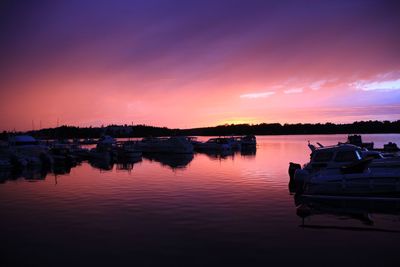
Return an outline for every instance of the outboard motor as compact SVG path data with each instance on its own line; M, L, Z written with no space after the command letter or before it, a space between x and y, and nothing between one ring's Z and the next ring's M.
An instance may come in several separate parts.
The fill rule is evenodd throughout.
M289 170L289 174L290 178L289 187L290 192L295 193L302 194L303 192L304 187L305 183L309 178L309 173L307 170L301 169L301 165L299 164L294 163L290 163Z
M293 182L294 180L294 176L297 169L301 169L301 165L297 163L290 162L289 165L289 169L288 171L290 179L290 182Z
M296 163L290 162L288 171L290 179L289 182L289 191L292 193L296 193L297 191L297 187L295 181L295 175L296 171L301 170L301 165Z

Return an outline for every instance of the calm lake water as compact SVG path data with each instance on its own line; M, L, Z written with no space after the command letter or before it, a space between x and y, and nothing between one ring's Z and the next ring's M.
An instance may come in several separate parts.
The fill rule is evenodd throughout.
M238 153L231 155L217 156L197 153L192 156L167 157L155 156L131 165L110 165L99 163L97 167L85 162L64 174L24 174L25 178L7 180L0 184L0 266L29 265L35 266L120 265L138 266L147 265L178 266L235 265L243 266L277 264L399 266L398 253L400 241L400 202L349 201L345 200L310 203L313 208L311 215L303 219L297 215L298 200L288 190L288 165L290 161L304 164L309 158L308 140L328 145L347 140L345 135L314 135L310 136L257 136L258 146L256 152ZM363 135L364 141L374 141L377 148L390 141L400 144L400 135Z

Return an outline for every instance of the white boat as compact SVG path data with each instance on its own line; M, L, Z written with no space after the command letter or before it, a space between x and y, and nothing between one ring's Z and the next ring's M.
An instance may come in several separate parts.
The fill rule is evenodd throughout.
M325 147L321 146L317 149L314 145L309 145L312 151L309 163L305 164L303 168L291 164L289 171L291 174L291 181L300 186L307 194L357 195L382 194L396 194L400 193L400 167L395 164L388 164L393 159L387 160L383 158L377 159L370 157L363 157L364 150L359 147L348 144L338 144L340 145Z
M180 136L174 137L160 138L162 137L155 137L145 138L141 141L136 144L137 149L143 152L148 153L180 153L184 154L189 153L189 154L193 153L193 146L187 137Z

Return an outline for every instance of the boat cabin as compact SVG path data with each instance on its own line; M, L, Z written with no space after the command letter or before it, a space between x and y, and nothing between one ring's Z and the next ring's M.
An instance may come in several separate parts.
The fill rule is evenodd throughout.
M360 148L356 146L347 144L343 144L341 145L328 147L324 147L316 149L311 153L310 158L310 163L306 166L311 169L334 168L339 168L346 165L362 160L362 156Z

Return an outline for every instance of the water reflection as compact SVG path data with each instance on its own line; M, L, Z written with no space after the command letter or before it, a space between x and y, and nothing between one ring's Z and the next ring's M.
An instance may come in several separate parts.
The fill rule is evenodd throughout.
M61 162L57 164L52 165L51 172L52 173L56 175L66 175L70 173L72 168L79 166L82 163L76 163L72 164L67 162Z
M8 182L0 185L0 235L2 239L0 249L14 266L45 265L58 266L61 258L65 258L65 249L74 261L68 262L68 266L79 263L90 265L126 265L170 265L175 266L208 265L219 260L227 265L244 265L259 260L261 266L277 263L281 265L294 265L309 259L311 250L317 262L333 258L334 263L341 264L348 258L357 259L357 264L372 263L379 267L380 259L365 258L366 252L376 252L388 261L397 262L398 234L386 233L392 229L400 230L398 208L400 204L386 204L380 209L380 201L357 205L347 200L341 200L333 203L302 199L288 193L287 163L292 160L303 164L309 160L307 140L327 140L323 143L336 143L346 136L273 136L257 138L259 145L256 151L241 151L227 155L211 155L197 153L192 156L174 157L163 155L145 156L142 162L124 161L83 162L76 167L60 166L56 169L49 170L45 179L38 183L20 182ZM24 175L42 179L40 174ZM198 264L193 264L193 259L202 259ZM298 227L303 217L305 226ZM295 209L303 205L306 209ZM52 176L53 171L61 174ZM182 262L175 261L183 258Z
M44 180L47 174L62 175L69 175L72 169L82 164L82 162L88 162L90 166L101 171L112 172L116 166L115 170L131 172L135 164L142 161L142 156L131 157L123 156L117 156L111 153L96 153L98 154L93 154L87 159L80 157L73 157L73 160L66 160L65 157L58 155L54 155L54 161L52 165L48 166L44 166L33 169L0 169L0 183L3 183L8 180L15 180L19 178L23 178L33 180ZM207 151L197 152L194 154L171 154L149 153L143 155L143 157L151 162L157 162L164 166L173 170L180 169L185 169L193 160L196 154L206 155L209 160L218 161L232 159L239 155L243 158L251 159L255 159L257 148L253 146L247 146L240 149L217 151ZM90 149L94 146L85 146L86 149Z
M37 180L44 180L49 172L51 172L51 169L45 168L27 168L25 169L12 169L4 170L0 171L0 183L4 183L7 181L22 179L34 181Z
M255 159L256 155L257 149L256 147L247 147L239 150L235 150L217 151L200 151L196 153L201 154L202 154L206 155L209 159L214 160L220 160L233 159L237 156L241 156L243 158L251 159Z
M224 160L229 158L233 159L235 155L236 152L231 150L226 150L228 151L215 152L217 151L205 151L197 152L197 153L206 155L209 159L214 160Z
M329 225L314 224L311 219L312 217L327 216L332 216L340 220L355 220L367 226L371 226L375 224L374 217L375 214L393 216L398 218L400 214L400 199L395 197L350 197L328 196L309 196L295 195L296 214L302 219L302 227L310 228L323 229L330 228L348 230L363 230L363 228L351 226ZM383 231L393 231L386 229L379 229Z
M89 160L90 165L94 168L98 169L102 171L112 171L114 165L114 161L109 157L103 157L101 158L93 158Z
M155 161L161 163L161 165L166 166L174 170L177 169L185 169L188 164L192 161L194 157L193 154L164 154L153 153L149 154L144 154L143 157L151 161Z
M245 147L241 149L240 154L242 156L248 158L255 158L256 156L257 148L255 147Z
M126 158L128 159L118 160L116 163L116 170L118 171L122 171L131 172L133 169L134 165L142 161L142 158L130 158L132 159Z

